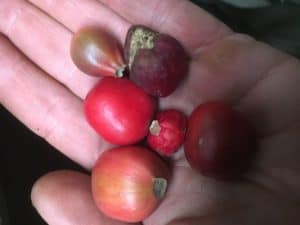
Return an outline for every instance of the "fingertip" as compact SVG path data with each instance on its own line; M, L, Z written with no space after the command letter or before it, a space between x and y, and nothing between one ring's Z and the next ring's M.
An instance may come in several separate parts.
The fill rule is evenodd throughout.
M78 224L78 222L73 223L72 221L81 220L85 220L85 210L81 210L82 208L93 209L90 213L97 216L97 212L94 208L89 187L90 184L88 176L79 172L63 170L64 171L54 171L44 175L34 183L31 192L31 201L33 206L44 220L49 224ZM77 210L83 212L82 214L76 214Z
M89 175L73 171L64 170L60 171L56 171L48 173L35 182L32 188L31 195L32 204L41 216L48 224L73 225L91 224L96 225L124 225L124 223L111 219L107 217L99 211L94 203L91 190L90 179Z
M37 180L35 182L32 187L31 192L31 201L33 206L37 209L39 209L41 199L47 198L50 194L51 197L51 192L55 191L55 190L60 188L58 187L64 178L68 175L72 175L76 172L69 171L65 170L67 171L53 171L46 174L41 177Z

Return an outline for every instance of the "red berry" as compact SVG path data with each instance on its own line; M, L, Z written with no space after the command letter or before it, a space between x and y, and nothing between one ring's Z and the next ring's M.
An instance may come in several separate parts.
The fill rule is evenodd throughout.
M131 81L123 78L118 79L110 77L105 77L91 90L86 99L84 104L85 114L87 119L90 124L101 136L112 144L123 145L133 144L142 139L147 135L150 123L154 114L156 104L153 98L148 95Z
M98 159L92 171L91 182L93 198L97 206L102 213L112 218L126 222L140 222L145 219L154 212L166 195L169 180L171 173L169 166L155 153L145 148L137 146L124 146L106 150Z
M174 109L166 110L165 111L159 112L155 120L153 120L149 128L150 132L148 135L147 140L148 144L152 149L165 156L171 156L174 152L178 150L181 145L183 144L186 132L187 120L184 114Z
M74 34L72 39L70 51L71 51L71 56L74 63L80 70L89 75L96 76L109 76L120 77L124 75L125 65L120 48L116 40L112 37L106 32L98 28L94 27L84 27Z
M217 178L234 178L240 175L250 167L250 163L254 155L256 144L255 133L252 127L246 119L242 117L241 113L235 110L227 104L220 102L210 102L199 105L192 113L189 119L187 132L184 147L186 157L192 168L207 176L211 176Z
M135 83L141 87L148 93L157 97L162 97L170 95L177 87L187 74L188 72L189 58L184 49L178 41L169 35L158 33L146 27L137 25L130 28L127 34L125 45L125 59L128 64L130 72L130 77Z

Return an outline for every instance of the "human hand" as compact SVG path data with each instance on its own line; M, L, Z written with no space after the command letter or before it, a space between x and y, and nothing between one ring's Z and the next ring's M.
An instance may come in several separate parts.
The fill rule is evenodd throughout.
M254 166L242 182L222 182L204 177L190 169L183 157L174 158L175 170L166 198L155 212L142 223L146 225L186 225L201 224L205 225L226 224L293 224L297 221L300 201L299 191L300 186L299 113L300 62L296 59L244 35L237 34L190 2L177 0L128 1L112 0L29 0L3 0L0 6L0 102L35 133L45 139L64 154L89 170L101 153L111 146L99 137L87 124L82 111L82 102L87 93L98 79L90 77L80 72L72 63L69 53L69 46L72 34L84 25L95 24L110 31L123 43L130 24L140 23L174 36L185 46L192 58L189 77L171 96L161 99L161 108L177 107L188 114L199 104L206 101L218 99L231 103L251 120L259 132L259 152ZM32 192L32 200L39 213L50 224L94 225L101 224L124 224L112 220L99 213L92 200L90 188L90 178L86 175L71 171L57 171L44 176L35 185Z

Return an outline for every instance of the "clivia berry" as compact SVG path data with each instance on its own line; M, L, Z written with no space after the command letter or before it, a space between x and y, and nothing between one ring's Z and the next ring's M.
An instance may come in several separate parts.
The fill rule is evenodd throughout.
M119 147L107 150L99 157L92 171L92 192L94 201L101 212L110 217L125 222L140 222L146 218L157 208L159 204L165 197L171 174L169 166L155 153L143 147L135 146L128 146L124 147Z
M87 120L90 124L104 139L113 144L118 145L127 145L136 143L147 136L149 126L156 108L156 100L147 94L130 80L123 78L103 77L89 93L84 102L84 110Z
M204 175L222 179L226 179L237 178L250 167L256 148L256 141L254 128L250 124L242 115L242 114L228 105L222 102L208 102L198 106L192 113L188 121L188 128L184 145L184 150L186 157L192 168Z
M80 70L89 75L94 76L104 76L121 77L125 75L126 67L123 58L121 49L118 44L117 40L112 37L105 31L96 27L88 26L90 27L85 27L76 32L73 37L71 43L70 52L71 50L71 57L74 63Z
M159 112L156 117L152 122L149 129L149 133L147 137L147 142L150 148L156 151L160 154L164 156L170 156L179 149L179 147L183 144L187 127L187 119L185 115L181 112L177 110L173 109L169 109L164 111Z
M189 57L180 43L175 39L169 35L156 32L144 26L136 25L130 28L127 34L124 52L125 56L124 56L130 72L130 77L136 84L144 89L148 94L158 97L164 97L170 95L179 85L186 76L188 72L189 62Z

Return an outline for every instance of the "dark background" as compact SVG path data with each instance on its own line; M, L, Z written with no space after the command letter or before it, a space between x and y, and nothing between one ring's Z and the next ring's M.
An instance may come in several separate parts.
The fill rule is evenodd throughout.
M43 140L35 135L19 122L8 112L1 105L0 107L0 192L0 225L41 225L45 224L31 205L30 196L31 187L36 180L45 173L55 170L62 169L68 169L83 170L54 149ZM239 32L247 33L257 38L298 57L300 56L300 8L293 4L278 4L275 0L273 5L265 8L247 9L240 9L215 1L194 0L194 2L200 5L204 8L212 13L234 29Z

